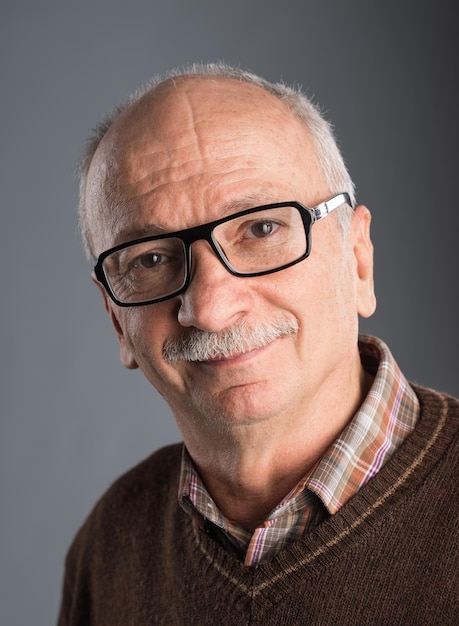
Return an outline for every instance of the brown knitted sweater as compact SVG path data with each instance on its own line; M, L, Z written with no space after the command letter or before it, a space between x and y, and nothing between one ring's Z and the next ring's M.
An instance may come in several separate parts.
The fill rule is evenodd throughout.
M98 503L77 536L68 554L59 626L230 625L384 625L450 625L459 623L458 478L459 447L458 442L459 401L423 388L415 387L421 404L421 416L416 429L378 474L332 517L267 563L247 568L204 532L197 530L190 517L179 506L177 500L181 445L171 446L156 453L119 479Z

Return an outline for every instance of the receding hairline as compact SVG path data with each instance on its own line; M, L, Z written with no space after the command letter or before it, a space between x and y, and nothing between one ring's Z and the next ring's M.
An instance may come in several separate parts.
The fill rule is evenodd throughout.
M142 117L154 114L155 110L160 110L169 95L182 91L186 92L189 84L191 93L199 93L199 86L194 87L193 83L204 82L214 84L224 90L224 84L232 84L237 88L233 91L239 104L243 105L241 88L253 99L260 100L259 106L273 107L277 105L280 113L297 120L310 136L309 128L294 113L286 102L273 93L265 89L260 85L246 81L242 81L231 76L221 75L189 74L182 74L173 77L167 78L145 90L139 92L139 96L129 100L118 108L116 114L107 118L107 123L95 140L92 155L88 153L87 173L99 147L112 129L117 131L120 129L129 128L130 117L135 119L139 112ZM217 92L217 97L226 97L221 92Z

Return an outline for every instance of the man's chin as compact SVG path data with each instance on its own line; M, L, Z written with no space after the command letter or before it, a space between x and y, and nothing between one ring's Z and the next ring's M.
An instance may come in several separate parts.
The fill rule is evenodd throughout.
M273 400L267 398L264 382L254 382L232 386L214 395L206 393L191 393L188 399L188 408L194 415L194 419L212 428L222 428L226 431L231 428L254 425L268 420L272 414Z

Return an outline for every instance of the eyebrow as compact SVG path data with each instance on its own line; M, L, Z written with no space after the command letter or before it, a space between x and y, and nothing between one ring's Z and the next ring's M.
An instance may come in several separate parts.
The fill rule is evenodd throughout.
M157 224L146 224L133 227L128 227L120 230L117 234L115 238L116 242L115 245L119 243L127 242L133 240L145 237L163 234L167 232L164 227Z

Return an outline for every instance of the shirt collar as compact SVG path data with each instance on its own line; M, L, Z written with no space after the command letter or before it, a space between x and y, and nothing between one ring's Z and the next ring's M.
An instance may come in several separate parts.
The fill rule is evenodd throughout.
M402 373L386 344L378 338L361 335L359 339L359 347L363 368L374 376L374 381L361 407L323 457L305 484L319 496L329 512L333 514L376 474L414 428L419 415L419 402L413 390Z

